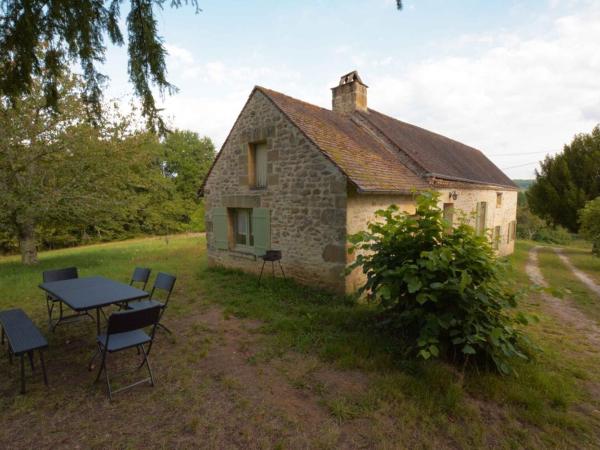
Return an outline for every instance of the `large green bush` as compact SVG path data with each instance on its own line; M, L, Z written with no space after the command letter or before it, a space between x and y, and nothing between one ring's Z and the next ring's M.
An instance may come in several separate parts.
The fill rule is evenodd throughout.
M560 226L550 226L547 222L531 212L527 204L517 206L517 235L519 238L532 240L552 244L567 245L572 241L572 237L568 230Z
M480 366L491 365L503 373L511 373L510 360L515 357L526 359L523 345L526 337L518 330L519 325L525 325L529 320L522 314L511 311L517 305L517 294L510 287L511 281L505 272L506 264L497 258L486 236L478 236L472 227L464 221L449 232L450 224L444 220L442 212L437 205L439 194L426 191L417 197L416 214L412 215L399 211L395 205L376 213L384 220L368 224L368 230L351 236L350 240L353 245L350 251L358 255L349 270L360 267L367 276L367 281L361 290L382 309L380 324L407 343L409 353L425 359L439 356L464 366L474 363Z
M597 256L600 256L600 196L586 203L585 207L579 212L579 218L581 226L580 230L583 236L592 241L593 245L592 253Z

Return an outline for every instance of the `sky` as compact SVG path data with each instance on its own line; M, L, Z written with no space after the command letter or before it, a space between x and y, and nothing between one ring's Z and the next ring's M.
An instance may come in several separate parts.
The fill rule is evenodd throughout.
M200 12L196 14L193 7L168 8L158 12L159 29L168 52L168 80L179 88L179 92L160 101L170 125L177 128L189 129L212 138L219 149L255 84L325 107L331 108L331 87L337 85L340 76L356 69L368 87L368 107L478 148L512 178L532 178L540 160L561 150L577 133L590 132L600 121L600 0L404 0L404 10L396 11L395 0L318 0L290 1L199 0ZM111 78L107 97L125 99L133 91L127 80L127 56L124 48L109 47L103 72Z

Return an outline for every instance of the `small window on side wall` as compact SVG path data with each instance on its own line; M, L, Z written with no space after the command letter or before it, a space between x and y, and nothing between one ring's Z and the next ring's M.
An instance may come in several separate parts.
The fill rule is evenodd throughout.
M499 192L497 192L496 195L496 207L499 208L502 206L503 194Z
M255 143L250 145L249 149L248 168L249 172L248 177L252 188L258 189L267 188L267 147L266 143Z
M495 226L494 229L493 236L493 240L492 244L494 249L497 250L499 249L502 231L501 230L501 226Z

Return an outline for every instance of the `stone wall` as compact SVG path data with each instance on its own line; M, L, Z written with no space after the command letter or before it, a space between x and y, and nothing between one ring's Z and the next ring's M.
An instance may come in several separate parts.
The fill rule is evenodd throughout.
M342 274L345 267L346 207L347 182L345 177L260 91L254 91L235 124L205 184L206 223L209 264L236 268L255 273L259 273L262 261L253 255L232 250L220 250L215 247L211 209L220 206L231 208L248 207L268 208L270 212L271 248L281 250L283 254L282 264L287 275L307 284L319 286L337 292L344 292L344 279ZM265 142L268 149L268 186L264 189L253 189L248 183L248 148L250 143Z

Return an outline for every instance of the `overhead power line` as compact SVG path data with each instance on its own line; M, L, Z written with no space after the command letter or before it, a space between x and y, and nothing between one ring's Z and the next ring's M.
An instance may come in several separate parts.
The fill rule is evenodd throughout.
M517 165L513 166L507 167L502 168L501 170L505 170L510 169L527 166L530 165L537 164L540 162L538 161L534 161L536 162L531 162Z
M537 152L515 153L505 154L499 154L501 153L495 154L486 155L491 157L502 156L516 156L525 155L544 154L548 154L552 152L546 151L539 151Z

